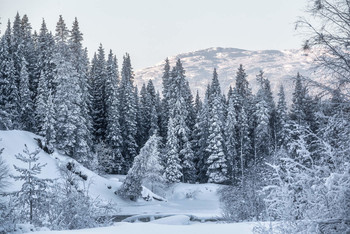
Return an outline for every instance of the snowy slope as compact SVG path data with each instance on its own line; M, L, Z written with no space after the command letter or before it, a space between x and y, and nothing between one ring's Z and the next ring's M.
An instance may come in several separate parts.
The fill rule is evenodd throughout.
M89 190L90 195L95 198L98 197L105 201L110 201L115 204L120 202L122 200L114 194L114 190L120 186L121 182L106 179L85 168L71 158L56 152L50 155L41 150L39 154L39 162L46 165L42 170L40 177L44 178L55 179L60 178L60 174L58 170L58 166L64 164L65 166L68 162L73 161L78 165L80 171L89 177L87 183L91 183ZM14 169L12 165L15 165L19 167L25 167L27 166L23 163L14 157L19 153L23 153L24 145L26 144L30 152L31 152L38 148L36 140L33 138L40 138L40 137L29 132L14 130L10 131L0 131L0 148L4 148L2 156L5 161L8 165L10 169L10 173L14 175L17 173ZM11 177L9 183L12 185L7 188L8 191L15 191L20 189L21 185L21 181L14 181ZM112 187L112 189L108 189L108 185Z
M252 51L233 48L224 48L216 47L188 53L179 54L175 56L169 57L170 65L174 66L177 58L180 58L186 71L186 76L194 93L198 90L201 95L204 94L206 86L212 79L213 68L217 68L219 76L219 80L223 89L222 91L227 92L230 85L234 85L237 68L242 64L246 70L251 87L255 92L257 87L256 76L261 69L264 70L266 76L270 79L273 92L277 95L278 89L280 84L284 84L287 91L287 95L291 93L292 82L291 78L299 72L303 75L308 76L313 75L312 63L313 59L313 54L306 54L301 50L270 50ZM162 82L161 78L164 66L164 62L160 62L154 66L140 70L135 73L135 82L140 87L144 82L147 83L149 79L153 80L156 87L160 90L162 86Z
M88 176L89 189L89 193L93 198L97 197L102 200L114 204L120 211L117 215L130 215L149 214L149 215L162 213L165 214L182 214L195 215L201 217L216 217L221 215L220 207L216 191L219 186L214 184L175 184L166 190L166 197L167 201L146 201L140 198L138 202L127 201L122 199L113 193L121 186L124 176L119 175L102 177L78 164L80 163L75 162L82 173ZM38 148L37 143L34 138L40 138L36 135L26 131L11 130L13 131L0 131L0 148L5 148L2 155L9 167L12 174L18 173L14 170L12 164L21 167L27 166L15 158L15 155L23 152L25 143L31 152ZM41 150L39 154L41 164L47 164L42 171L41 177L53 179L61 177L58 168L59 165L65 165L69 162L74 160L55 151L51 156ZM21 186L21 182L9 178L11 185L6 190L13 191L19 190ZM142 194L149 194L154 195L145 187Z

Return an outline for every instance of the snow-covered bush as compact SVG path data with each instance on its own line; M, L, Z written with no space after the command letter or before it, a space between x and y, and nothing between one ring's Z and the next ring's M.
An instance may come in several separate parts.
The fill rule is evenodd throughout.
M3 234L15 231L16 230L17 224L19 221L19 212L16 208L15 198L9 194L1 194L0 199L0 233Z
M240 186L227 186L223 187L219 190L220 200L224 216L226 220L234 222L246 221L255 220L261 220L263 215L264 209L264 204L262 196L258 192L252 185L252 181L248 181L244 187Z
M341 233L350 228L350 219L350 164L345 160L341 165L335 161L340 157L333 157L336 151L323 139L319 142L318 147L323 153L322 157L309 163L305 164L305 157L309 158L310 153L305 146L305 142L298 139L295 144L299 144L296 151L298 157L292 157L286 151L275 165L269 165L275 170L269 185L262 190L266 193L266 199L267 213L271 220L275 220L284 221L275 227L275 229L285 233L293 233L305 230L312 232L323 230L323 231L335 233L334 226Z
M56 230L90 228L105 225L110 223L110 220L106 218L113 209L110 205L110 207L104 205L98 200L93 200L89 197L88 190L88 186L85 185L86 181L73 172L77 170L69 170L65 165L59 168L62 178L55 182L50 191L50 201L48 205L47 221L46 226Z
M9 170L8 166L2 158L1 154L2 152L2 148L0 151L0 233L6 233L14 230L16 225L17 218L15 214L13 201L12 197L5 193L4 190L8 184Z
M3 149L0 149L0 194L7 185L8 183L7 179L9 175L9 171L8 166L2 158L2 153Z

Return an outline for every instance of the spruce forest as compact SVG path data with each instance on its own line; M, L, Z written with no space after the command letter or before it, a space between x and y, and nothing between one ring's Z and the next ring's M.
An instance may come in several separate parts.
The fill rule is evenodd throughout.
M135 86L132 59L127 52L119 62L115 53L101 44L91 59L83 46L83 37L77 17L70 26L61 15L53 32L48 29L44 19L38 31L33 30L27 15L16 14L13 21L9 20L6 29L0 35L0 128L5 135L0 136L6 142L6 133L14 130L36 134L36 146L34 151L23 145L17 145L21 152L13 159L25 164L8 165L7 158L15 156L2 152L0 160L0 233L20 232L21 225L29 224L32 231L45 227L52 230L80 229L112 225L118 215L117 206L97 201L90 197L88 188L81 189L78 184L90 177L84 170L103 176L122 176L120 186L110 189L112 194L128 204L132 204L149 199L153 202L166 202L168 190L178 185L202 186L215 183L220 210L219 223L253 222L255 233L350 233L350 128L349 79L350 71L348 47L349 17L349 2L344 0L315 1L310 10L322 20L323 26L318 29L302 18L296 25L314 33L305 41L304 50L325 50L315 61L322 77L328 77L331 83L310 79L298 73L293 75L293 87L280 86L278 93L273 93L267 74L262 70L255 75L259 90L253 93L247 77L245 64L231 68L236 70L235 83L226 94L220 84L220 70L214 67L203 96L191 88L186 77L186 69L179 58L174 65L165 58L162 74L162 87L155 87L151 79L140 87ZM61 181L48 179L40 172L47 166L38 159L39 152L52 157L57 154L68 157L59 168ZM9 177L24 184L16 191L7 191ZM291 102L286 101L285 88L292 90ZM196 199L196 194L186 193L187 198ZM235 231L234 226L225 226L228 231ZM146 187L149 192L146 199L144 193ZM18 173L10 176L12 168Z

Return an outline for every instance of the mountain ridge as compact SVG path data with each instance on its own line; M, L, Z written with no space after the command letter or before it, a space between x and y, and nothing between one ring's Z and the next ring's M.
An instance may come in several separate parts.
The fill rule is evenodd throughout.
M314 73L313 69L314 53L307 54L302 50L295 49L277 50L249 50L227 47L210 47L210 48L189 52L179 54L168 57L171 66L175 65L177 58L181 59L185 70L185 74L189 82L193 95L198 90L201 98L205 92L206 86L211 82L213 69L216 68L219 76L219 80L224 94L226 94L230 85L234 87L235 81L235 75L240 63L244 67L248 76L247 78L253 91L256 92L258 87L255 77L263 69L265 77L269 78L274 95L276 96L279 88L280 84L284 85L286 90L287 98L290 99L292 88L293 79L299 71L300 75L312 77ZM158 90L162 89L162 76L164 61L158 63L153 66L142 69L135 72L135 83L140 87L151 79Z

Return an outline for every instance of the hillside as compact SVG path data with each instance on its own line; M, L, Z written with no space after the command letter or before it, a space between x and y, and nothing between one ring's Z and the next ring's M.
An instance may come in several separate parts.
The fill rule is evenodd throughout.
M201 95L205 92L205 88L210 81L212 77L213 68L218 68L219 80L225 94L228 90L229 86L235 84L235 75L238 67L241 63L246 70L250 84L254 92L257 89L255 77L261 69L265 72L265 76L270 79L273 92L277 94L280 83L285 85L287 95L291 93L292 78L299 72L305 76L309 76L313 74L312 65L313 60L312 55L305 54L303 50L268 50L252 51L233 48L224 48L216 47L177 55L169 57L171 66L175 65L176 59L180 58L186 71L186 76L194 93L198 90ZM161 89L162 85L162 75L164 62L160 62L154 66L143 69L135 72L135 82L140 87L142 83L152 79L156 88Z
M155 201L157 200L146 201L141 198L136 202L126 201L113 193L120 187L125 176L117 175L101 176L83 166L71 158L56 151L50 155L41 150L39 154L39 164L46 164L40 176L41 178L56 179L61 177L58 168L60 166L64 166L69 162L74 162L78 167L82 174L87 175L88 179L85 185L89 185L89 193L92 198L97 198L105 202L109 202L118 209L117 215L157 214L161 213L166 214L184 214L195 215L203 217L215 217L221 215L221 211L218 198L216 191L219 186L215 184L175 184L167 188L165 192L166 201ZM4 148L2 156L9 168L12 175L17 175L12 165L20 167L27 166L19 160L15 158L15 154L22 153L26 144L30 152L38 148L37 141L34 139L40 137L30 132L15 130L9 131L0 131L0 149ZM7 192L11 192L19 190L22 186L21 181L15 181L9 177L10 186L7 187ZM142 193L144 197L155 195L146 188L144 188Z

